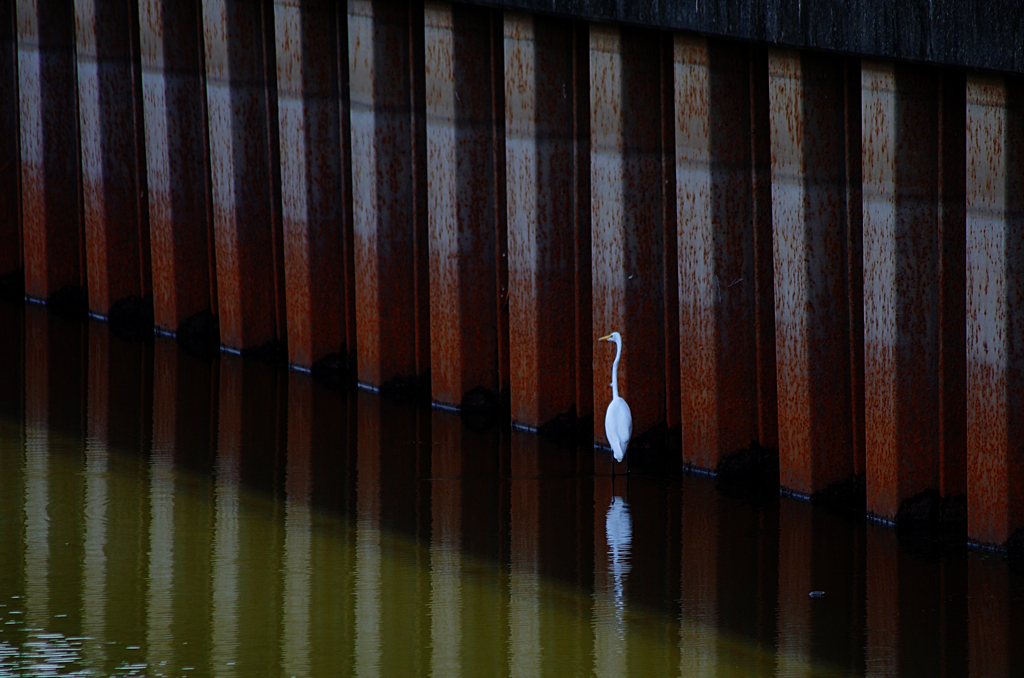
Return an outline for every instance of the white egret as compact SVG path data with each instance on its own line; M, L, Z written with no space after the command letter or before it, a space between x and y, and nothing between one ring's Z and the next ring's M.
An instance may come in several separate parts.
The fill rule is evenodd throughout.
M619 395L617 379L617 373L622 351L622 338L618 331L599 338L599 341L610 341L616 345L616 354L613 362L611 379L612 399L606 411L605 422L606 435L613 452L616 461L621 462L626 454L632 431L632 420L630 408L624 399Z

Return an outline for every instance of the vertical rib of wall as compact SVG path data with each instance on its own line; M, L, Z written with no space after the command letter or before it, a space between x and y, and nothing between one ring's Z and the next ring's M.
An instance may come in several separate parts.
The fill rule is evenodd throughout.
M681 433L680 344L680 329L678 231L676 164L676 113L674 43L674 36L668 32L657 35L658 56L660 143L660 178L659 182L661 246L661 277L663 284L661 299L663 356L665 424L673 433L663 441L666 448L673 447L676 433ZM673 468L678 467L678 460L672 459L668 464Z
M934 77L888 63L864 62L862 73L864 210L866 466L868 511L893 520L903 500L938 484L937 442L938 367L938 244L936 236L937 130Z
M281 239L280 175L274 33L272 7L269 1L211 0L203 4L206 76L219 318L222 345L235 350L253 349L284 339L283 249Z
M942 183L954 179L941 169L964 160L963 155L942 146L943 125L940 74L924 67L865 61L862 72L864 211L864 287L867 508L871 513L894 520L903 502L925 490L940 490L944 451L955 456L950 444L944 444L943 433L952 433L944 407L950 394L942 389L943 369L952 370L964 360L962 354L942 340L942 331L965 323L944 285L943 274L963 267L963 230L957 230L950 204L944 212L941 199L956 202L958 191Z
M3 276L13 273L19 277L23 274L21 232L21 216L19 204L19 142L17 41L16 0L0 1L0 292L4 287Z
M498 362L497 378L499 402L503 410L508 410L510 402L510 304L509 287L507 183L506 168L504 60L503 17L502 12L494 11L491 15L491 50L488 65L491 83L491 146L494 168L491 184L494 197L493 216L495 227L495 250L494 255L495 279L494 302L495 306Z
M771 115L769 92L769 50L765 47L751 46L749 61L751 123L750 137L751 147L751 189L753 193L752 218L754 258L753 272L754 278L756 350L757 371L758 439L763 447L778 450L778 398L777 393L774 272L773 246L771 137L770 133Z
M940 491L943 497L965 496L967 491L966 452L966 221L965 202L966 180L966 78L963 72L945 71L939 75L938 208L938 221L940 248L939 327L940 451Z
M150 294L150 256L139 35L138 0L87 0L75 3L79 130L81 145L82 197L89 307L90 313L103 317L116 310L115 305L133 298L137 316L139 299Z
M843 235L845 243L846 314L848 331L846 338L847 348L847 366L850 382L850 399L848 404L852 429L853 469L855 477L863 477L866 471L865 450L864 294L863 247L863 201L862 142L860 61L856 59L842 59L844 97L842 146L844 153L845 184L843 214Z
M574 410L576 390L575 367L575 323L566 321L573 317L575 304L574 229L567 227L574 222L574 137L573 114L576 98L589 96L588 83L574 79L573 24L569 21L524 14L507 13L504 21L506 153L510 335L511 412L513 421L534 428Z
M592 24L590 37L591 165L591 194L593 297L593 337L619 330L623 338L623 354L618 373L619 389L632 411L634 437L665 421L666 380L665 367L664 244L662 186L663 173L662 100L661 35L636 29ZM600 345L594 352L594 440L607 443L602 419L612 394L608 387L615 350L612 345Z
M578 417L584 422L593 416L593 361L595 338L593 333L591 215L591 150L590 127L590 46L589 23L575 20L572 39L574 82L587 87L587 95L575 97L573 103L573 142L574 146L573 179L574 281L576 293L574 311L576 352L574 358L574 371L576 376L575 399Z
M18 52L22 229L26 297L47 301L57 292L83 287L85 274L82 248L80 198L80 176L74 22L74 6L59 0L26 0L18 2Z
M853 407L851 369L850 274L847 257L851 224L847 224L846 107L852 105L846 95L844 63L840 58L773 49L770 55L770 84L776 323L779 424L780 483L786 488L808 496L854 474Z
M398 380L427 376L430 369L426 158L424 91L423 11L413 2L360 1L349 2L348 60L351 77L351 103L353 207L356 278L356 317L358 340L358 381L377 388Z
M760 441L761 409L759 359L762 353L757 322L765 285L759 285L758 270L770 270L758 245L756 229L752 134L767 135L768 130L754 127L750 51L742 47L704 38L675 36L676 119L676 182L677 186L682 417L683 423L683 463L712 470L723 457ZM763 389L774 394L774 377Z
M425 5L425 45L428 187L428 216L430 243L430 317L432 398L436 403L473 409L494 406L499 389L499 349L498 277L497 265L499 233L505 234L498 221L496 134L500 125L504 145L501 110L495 110L496 88L504 89L497 64L503 63L499 15L482 8L432 2ZM499 169L504 173L504 158Z
M971 74L967 80L967 186L966 190L967 254L967 446L968 532L972 541L1001 546L1024 525L1024 340L1024 311L1020 308L1021 290L1024 285L1024 85L1017 78Z
M274 3L280 141L283 244L289 364L308 369L329 355L338 353L344 344L344 240L347 169L344 165L343 148L350 140L342 135L342 121L347 115L339 89L341 70L347 69L347 14L335 3L312 1Z
M139 0L140 42L144 111L154 324L160 330L171 333L188 332L193 329L185 324L203 312L216 313L216 299L210 195L209 142L207 130L202 24L199 4L174 0Z

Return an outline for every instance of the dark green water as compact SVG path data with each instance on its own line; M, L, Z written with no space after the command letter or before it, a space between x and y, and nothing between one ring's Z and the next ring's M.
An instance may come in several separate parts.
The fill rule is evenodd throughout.
M1024 676L1024 580L1000 555L947 548L793 500L722 492L711 478L595 477L593 452L558 447L536 436L380 398L372 393L332 390L305 375L226 355L202 361L168 340L124 341L99 322L67 322L38 307L0 306L0 675L361 676L790 676L817 675Z

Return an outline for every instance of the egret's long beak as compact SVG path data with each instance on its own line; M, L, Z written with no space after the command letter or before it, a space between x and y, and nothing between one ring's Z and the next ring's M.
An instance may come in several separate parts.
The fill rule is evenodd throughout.
M610 339L611 337L610 333L609 335L606 335L599 338L598 341L606 341Z

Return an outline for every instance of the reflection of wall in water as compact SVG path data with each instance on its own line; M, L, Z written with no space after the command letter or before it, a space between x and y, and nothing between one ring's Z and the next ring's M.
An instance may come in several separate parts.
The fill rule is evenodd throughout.
M174 344L136 345L134 354L113 334L71 326L46 314L42 329L25 327L25 355L6 355L26 378L25 429L0 451L0 503L15 519L0 526L16 547L0 552L0 593L25 592L26 616L62 634L96 636L96 643L82 645L83 661L110 673L124 660L126 643L141 646L138 657L216 673L213 661L259 662L321 674L356 656L361 623L376 619L381 672L443 661L430 639L446 635L458 671L472 675L487 658L527 671L567 656L586 669L609 667L637 675L654 665L691 675L735 654L734 638L758 641L763 671L814 669L824 661L847 672L900 668L924 647L942 648L917 663L956 675L970 668L1003 676L1017 663L1015 577L1001 559L975 554L935 566L885 527L868 526L784 498L752 506L695 477L668 486L633 474L628 496L617 480L580 474L571 454L563 456L534 434L467 430L456 415L400 407L369 394L332 391L297 373L270 381L262 405L243 387L251 375L182 355ZM245 437L244 409L251 402L278 417L263 430L286 424L286 436ZM681 599L682 622L640 633L630 619L650 607L676 620ZM399 528L372 532L376 560L363 560L359 519L366 517ZM216 443L182 436L194 411L215 424ZM204 451L189 453L185 439L215 451L215 479L197 471ZM51 370L56 346L76 346L60 379ZM44 426L57 418L71 426L78 417L78 438ZM375 607L357 602L364 581L375 585ZM246 479L243 469L270 457L275 465ZM553 610L546 603L554 585L568 606ZM392 657L385 649L401 641L418 649ZM807 598L808 588L826 590L824 601ZM152 416L152 442L146 443L146 418ZM104 432L128 419L117 437ZM584 603L564 591L582 591Z

